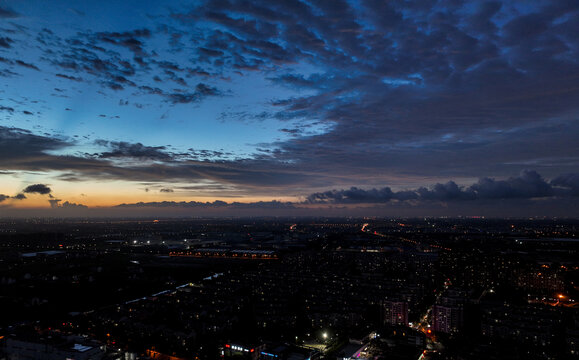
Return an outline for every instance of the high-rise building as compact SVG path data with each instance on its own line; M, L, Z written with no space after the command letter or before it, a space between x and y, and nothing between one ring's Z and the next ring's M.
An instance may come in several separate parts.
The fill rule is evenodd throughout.
M440 305L438 304L433 306L432 315L433 322L433 327L434 331L446 333L453 333L457 332L461 330L463 326L464 309L462 304L446 305Z
M448 289L437 301L432 310L432 323L434 331L446 333L455 333L460 331L463 329L464 321L464 307L467 301L467 295L464 290L456 289Z
M385 324L392 325L408 325L408 306L407 302L401 301L384 301L384 320Z

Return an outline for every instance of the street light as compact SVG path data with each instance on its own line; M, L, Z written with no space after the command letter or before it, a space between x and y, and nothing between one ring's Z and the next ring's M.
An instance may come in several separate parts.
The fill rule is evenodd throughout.
M326 340L328 336L327 332L324 332L322 335L323 339Z

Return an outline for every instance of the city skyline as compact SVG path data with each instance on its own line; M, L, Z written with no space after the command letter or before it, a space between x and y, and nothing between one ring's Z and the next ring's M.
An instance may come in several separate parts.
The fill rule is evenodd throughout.
M54 2L0 1L0 215L5 216L245 216L276 215L493 216L579 216L579 142L578 39L579 4L575 1L493 2L432 1L416 3L368 1L315 2L297 1L196 1Z

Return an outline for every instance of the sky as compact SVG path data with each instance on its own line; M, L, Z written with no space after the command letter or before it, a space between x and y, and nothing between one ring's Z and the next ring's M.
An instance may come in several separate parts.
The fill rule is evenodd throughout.
M0 216L334 216L544 216L579 217L579 4L576 0L496 1L267 0L157 1L0 0Z

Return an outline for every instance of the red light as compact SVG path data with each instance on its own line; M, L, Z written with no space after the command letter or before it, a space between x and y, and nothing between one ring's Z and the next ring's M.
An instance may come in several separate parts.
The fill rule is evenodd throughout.
M254 351L253 347L250 351L252 354Z
M232 346L229 344L225 344L226 349L227 348L230 348Z

